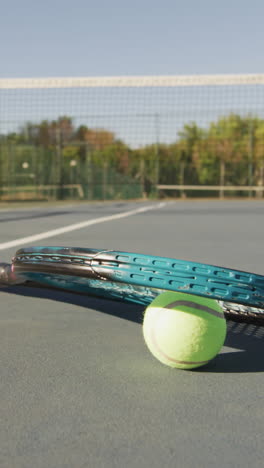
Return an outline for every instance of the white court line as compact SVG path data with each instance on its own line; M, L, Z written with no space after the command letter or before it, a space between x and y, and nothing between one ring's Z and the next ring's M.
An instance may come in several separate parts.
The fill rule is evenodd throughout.
M0 243L0 250L4 250L12 247L16 247L21 245L30 243L67 233L93 225L124 218L141 213L155 209L164 207L166 203L160 203L153 206L147 206L128 211L121 213L102 217L91 220L73 224L38 234L17 239L8 242Z

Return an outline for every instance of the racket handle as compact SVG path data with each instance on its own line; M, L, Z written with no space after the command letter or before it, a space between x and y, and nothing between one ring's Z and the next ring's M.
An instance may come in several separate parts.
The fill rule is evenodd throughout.
M24 284L26 280L24 276L22 275L16 275L12 269L12 265L11 265L7 263L0 263L0 287L5 287L18 284Z

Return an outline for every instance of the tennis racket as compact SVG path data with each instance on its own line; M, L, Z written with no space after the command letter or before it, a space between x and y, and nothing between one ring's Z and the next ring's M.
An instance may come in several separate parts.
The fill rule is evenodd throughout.
M205 264L163 257L118 251L68 247L31 247L18 250L13 259L11 264L0 264L0 282L1 286L23 285L63 289L68 291L139 304L146 306L153 301L156 296L165 291L177 291L212 298L219 301L228 319L253 323L264 324L264 276L247 272Z

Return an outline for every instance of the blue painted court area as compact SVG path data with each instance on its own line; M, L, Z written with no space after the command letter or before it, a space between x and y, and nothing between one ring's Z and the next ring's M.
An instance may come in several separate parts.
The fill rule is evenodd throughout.
M0 413L0 468L22 467L47 468L117 468L234 467L263 467L263 439L264 329L251 324L228 322L228 335L221 353L208 365L192 371L175 370L163 365L152 356L144 343L142 332L143 307L45 289L18 286L0 290L0 384L1 390ZM126 202L61 205L0 209L0 261L10 261L17 248L33 245L59 245L121 250L164 256L213 264L263 274L264 203L260 201L178 201L161 204L157 202ZM35 235L33 244L26 239Z

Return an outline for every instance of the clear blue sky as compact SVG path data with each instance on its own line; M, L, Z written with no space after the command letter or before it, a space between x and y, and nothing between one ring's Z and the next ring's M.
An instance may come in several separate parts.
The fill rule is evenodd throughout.
M4 0L1 5L0 32L0 77L95 76L132 75L201 74L228 73L264 73L264 0L245 1L241 0L109 0L34 0Z

